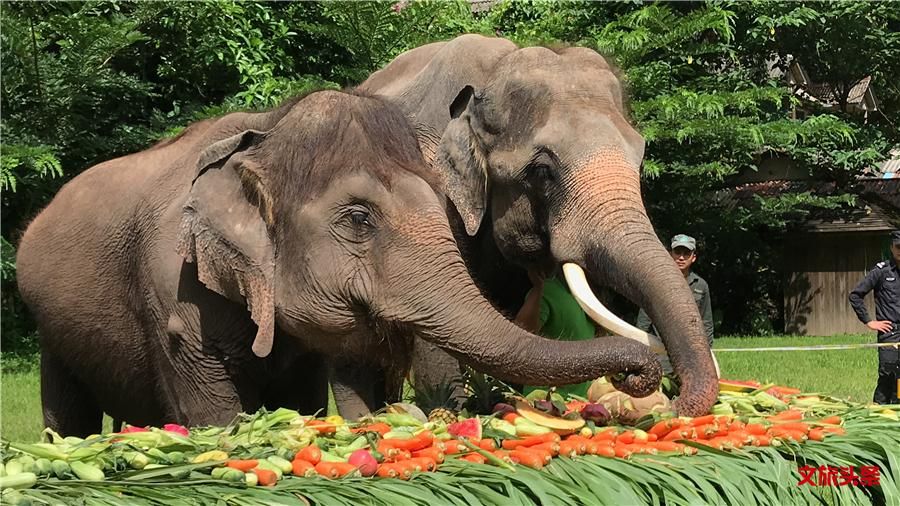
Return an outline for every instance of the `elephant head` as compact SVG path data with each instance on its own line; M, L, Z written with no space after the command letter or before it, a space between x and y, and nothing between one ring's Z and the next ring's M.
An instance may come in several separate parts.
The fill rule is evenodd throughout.
M424 338L474 366L511 381L546 383L573 383L610 373L624 373L621 388L641 395L657 387L661 371L652 354L634 342L620 339L611 344L551 342L523 331L502 317L481 295L465 267L450 228L443 199L434 190L414 132L401 112L385 101L359 94L328 91L313 94L296 103L269 131L246 131L212 145L199 156L198 172L184 210L180 252L189 261L196 262L201 281L212 290L234 300L245 302L259 329L251 349L262 357L271 351L275 326L316 351L358 357L360 361L386 359L407 352L403 336Z
M572 291L597 322L617 334L645 340L653 339L609 313L587 290L582 267L595 285L610 287L647 310L660 332L666 349L683 384L676 408L680 413L695 416L707 412L717 396L716 372L696 305L683 278L655 234L644 207L640 189L640 172L645 145L642 137L627 121L622 87L613 70L599 53L583 48L569 48L559 51L535 47L509 50L497 62L480 87L465 86L450 105L450 119L433 158L446 193L456 207L470 236L476 233L486 215L490 217L494 240L505 259L524 267L548 270L563 263Z

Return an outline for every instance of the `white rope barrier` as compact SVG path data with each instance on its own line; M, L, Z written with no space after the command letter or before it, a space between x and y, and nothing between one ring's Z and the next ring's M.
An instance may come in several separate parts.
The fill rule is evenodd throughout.
M730 348L712 349L713 352L743 352L766 351L817 351L840 350L870 348L891 347L896 348L900 348L900 343L867 343L863 344L831 345L823 345L799 347L775 347L753 348Z

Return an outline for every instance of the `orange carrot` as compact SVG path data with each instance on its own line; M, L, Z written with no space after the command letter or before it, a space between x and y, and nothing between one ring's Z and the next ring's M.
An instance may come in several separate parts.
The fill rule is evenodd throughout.
M824 430L820 428L816 428L809 431L808 436L810 440L817 441L823 441L825 438L825 434L826 434Z
M550 433L532 436L522 439L515 440L509 439L503 441L501 446L505 449L512 450L522 446L527 447L549 442L557 442L561 440L561 438L557 433Z
M784 423L779 423L773 426L773 428L778 427L776 428L787 430L794 430L799 431L804 433L809 432L810 428L808 424L803 422L782 422Z
M376 432L382 435L392 430L391 426L385 423L375 423L353 429L350 431L354 433L371 432Z
M697 427L713 423L716 419L716 415L707 415L699 417L693 418L690 423L691 426Z
M409 439L382 439L386 444L402 450L413 451L420 450L432 445L434 438L433 434L427 430Z
M769 432L771 435L773 437L781 439L789 439L798 442L802 442L807 438L805 433L800 431L787 429L781 429L777 427L772 427Z
M258 480L258 484L265 486L272 485L276 483L278 479L277 474L273 471L266 469L255 468L251 471L257 475Z
M634 431L626 430L616 436L616 443L626 444L630 444L634 442Z
M460 460L464 460L470 462L480 464L486 464L486 458L480 454L472 452L461 457L460 456Z
M798 421L802 420L803 416L802 411L790 409L769 417L767 419L772 422L779 422Z
M595 434L590 438L595 441L604 441L613 440L616 438L617 432L615 429L606 429Z
M752 445L758 447L771 446L771 436L764 434L760 435L752 435Z
M510 464L512 461L509 455L509 451L500 449L489 452L499 459Z
M354 465L347 462L319 462L315 467L315 469L318 474L327 478L338 478L350 473L358 468Z
M414 457L407 460L412 464L409 464L415 466L415 470L421 472L427 472L434 471L437 466L435 460L429 457Z
M509 454L510 459L515 463L535 469L542 469L544 464L543 458L538 454L531 451L520 449L518 450L512 450Z
M662 438L671 431L684 425L684 421L680 418L671 418L656 423L648 432L648 434L656 435L658 438Z
M386 463L382 464L379 464L376 473L377 476L384 478L391 478L408 479L411 474L410 470L395 463Z
M225 465L230 468L236 469L246 473L254 468L258 466L258 461L250 459L251 460L242 460L234 459L226 461Z
M680 452L684 448L684 444L677 443L670 441L658 441L653 444L653 447L659 451L668 452Z
M840 435L845 435L846 433L845 429L842 427L838 426L834 426L834 427L829 426L827 427L821 427L824 432Z
M631 450L627 445L619 445L617 444L614 448L615 456L621 458L627 458L631 456L633 452Z
M411 451L393 448L386 454L383 453L386 462L398 462L408 460L412 458Z
M612 446L600 445L597 449L596 455L604 457L615 457L616 453L615 448Z
M294 460L299 459L304 460L314 465L320 463L322 454L320 449L317 445L313 443L302 449L297 453Z
M693 427L696 432L696 439L710 439L717 436L719 431L719 427L714 423L710 424L706 424Z
M559 448L558 455L562 457L566 457L571 458L578 454L578 444L575 442L567 440L559 442Z
M833 415L822 419L820 422L826 424L839 425L843 422L842 421L841 417L837 415Z
M433 459L437 465L438 464L443 463L445 459L445 453L438 448L432 446L432 447L427 448L413 452L412 451L412 456L415 458L425 457Z
M292 474L295 476L308 477L316 474L314 465L309 462L305 460L299 459L295 459L292 463Z
M744 430L735 430L729 432L726 437L740 442L742 446L750 441L750 434Z
M663 439L663 441L672 441L682 439L694 439L698 436L696 430L692 427L688 428L678 429L672 431L667 434Z
M656 434L652 434L648 433L647 438L648 438L648 442L653 442L658 441L659 438L658 437Z
M494 439L488 438L484 438L475 443L478 447L484 450L488 451L492 451L497 449L497 445Z
M529 452L533 453L541 458L543 464L547 464L553 459L553 454L548 450L542 449L535 446L531 447L523 447L512 451Z
M766 434L767 429L764 425L760 424L751 424L753 423L745 425L745 431L752 435L761 435Z
M510 412L503 415L502 419L507 422L510 423L514 423L516 418L520 417L518 416L521 416L514 412Z

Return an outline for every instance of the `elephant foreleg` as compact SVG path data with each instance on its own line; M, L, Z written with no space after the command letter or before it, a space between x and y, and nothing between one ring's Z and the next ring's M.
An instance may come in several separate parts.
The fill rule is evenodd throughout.
M380 368L354 363L339 363L332 364L330 371L331 387L339 413L348 420L355 420L381 407L384 400L384 373Z
M452 400L449 404L454 409L459 409L465 398L465 392L462 377L462 370L458 360L440 348L422 339L416 339L413 351L412 368L414 388L434 388L442 384L454 384L451 396Z
M44 425L65 436L75 436L82 437L101 432L103 413L92 394L60 361L47 351L41 351L41 391Z

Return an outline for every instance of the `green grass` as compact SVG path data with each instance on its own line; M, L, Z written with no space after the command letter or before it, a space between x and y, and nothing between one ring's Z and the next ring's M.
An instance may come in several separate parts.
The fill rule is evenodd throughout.
M754 379L764 383L771 382L799 388L805 391L825 393L857 402L870 402L877 369L877 353L875 349L832 351L716 352L724 378L742 380ZM36 360L29 363L12 362L4 359L0 381L0 399L2 406L0 413L0 435L9 440L33 442L39 438L42 427L39 376ZM753 348L787 346L810 346L824 344L854 344L875 342L874 336L862 335L846 335L831 337L731 337L715 339L714 349L729 348ZM111 420L105 416L104 431L111 430ZM335 407L329 406L332 413Z
M877 350L873 348L825 351L768 351L746 352L715 352L720 365L722 377L737 380L756 380L763 383L774 383L799 388L806 392L819 392L858 402L871 402L877 376ZM728 348L760 348L769 347L875 343L875 335L844 335L829 337L732 337L716 339L712 350Z

